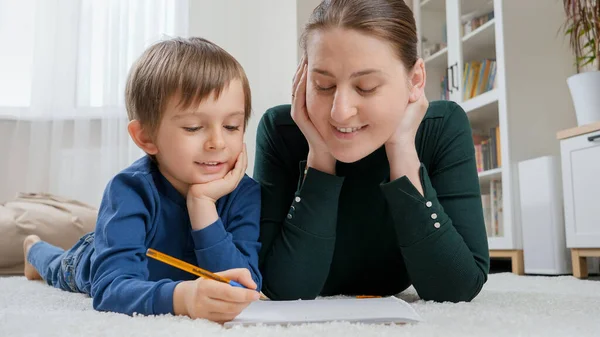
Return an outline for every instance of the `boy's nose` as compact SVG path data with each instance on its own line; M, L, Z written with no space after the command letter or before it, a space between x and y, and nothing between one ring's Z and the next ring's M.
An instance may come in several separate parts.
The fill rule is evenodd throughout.
M212 133L210 138L209 139L205 144L206 148L209 150L219 150L224 148L225 144L224 140L220 131L217 131Z

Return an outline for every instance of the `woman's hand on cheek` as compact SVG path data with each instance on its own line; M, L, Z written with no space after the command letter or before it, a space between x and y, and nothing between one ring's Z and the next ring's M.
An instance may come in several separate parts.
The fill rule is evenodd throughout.
M420 180L419 172L420 162L415 145L415 139L417 131L430 104L424 94L416 101L409 103L395 131L385 144L386 152L390 166L390 180L392 181L406 175L418 191L423 195L423 189Z
M429 105L428 101L425 95L423 93L417 101L409 103L395 131L385 145L388 146L407 146L412 145L413 147L417 131L424 117Z
M335 160L329 151L321 135L318 131L309 117L306 104L307 63L304 57L299 65L293 81L292 101L291 116L300 129L307 141L309 146L309 152L307 160L307 167L312 167L323 172L335 174Z

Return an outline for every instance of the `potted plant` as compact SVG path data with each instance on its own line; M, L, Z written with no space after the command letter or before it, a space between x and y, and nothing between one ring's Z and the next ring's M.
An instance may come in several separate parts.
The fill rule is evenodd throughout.
M566 17L564 30L569 39L570 45L575 55L575 62L577 69L577 74L570 77L567 80L577 117L578 126L600 121L600 0L563 0Z

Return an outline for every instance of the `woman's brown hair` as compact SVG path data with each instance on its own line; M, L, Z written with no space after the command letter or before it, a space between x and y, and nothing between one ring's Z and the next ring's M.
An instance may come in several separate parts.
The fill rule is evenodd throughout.
M413 13L403 0L324 0L315 8L306 25L301 38L301 47L306 51L307 40L312 31L330 28L341 28L355 30L384 40L391 44L402 62L407 69L411 69L418 60L417 45L418 40L415 21Z

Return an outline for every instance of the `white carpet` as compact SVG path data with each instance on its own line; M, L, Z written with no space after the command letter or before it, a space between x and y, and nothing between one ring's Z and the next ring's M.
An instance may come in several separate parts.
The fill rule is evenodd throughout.
M192 320L182 317L165 316L157 317L131 317L119 314L95 312L91 306L91 299L79 294L66 293L52 288L40 282L31 282L22 277L0 278L0 336L138 336L142 337L155 336L313 336L471 336L600 336L600 281L580 281L570 276L556 277L521 277L510 274L493 274L478 297L473 302L456 304L419 301L413 287L399 296L412 304L425 321L414 325L394 326L336 323L281 327L236 327L228 330L217 324L202 320Z

